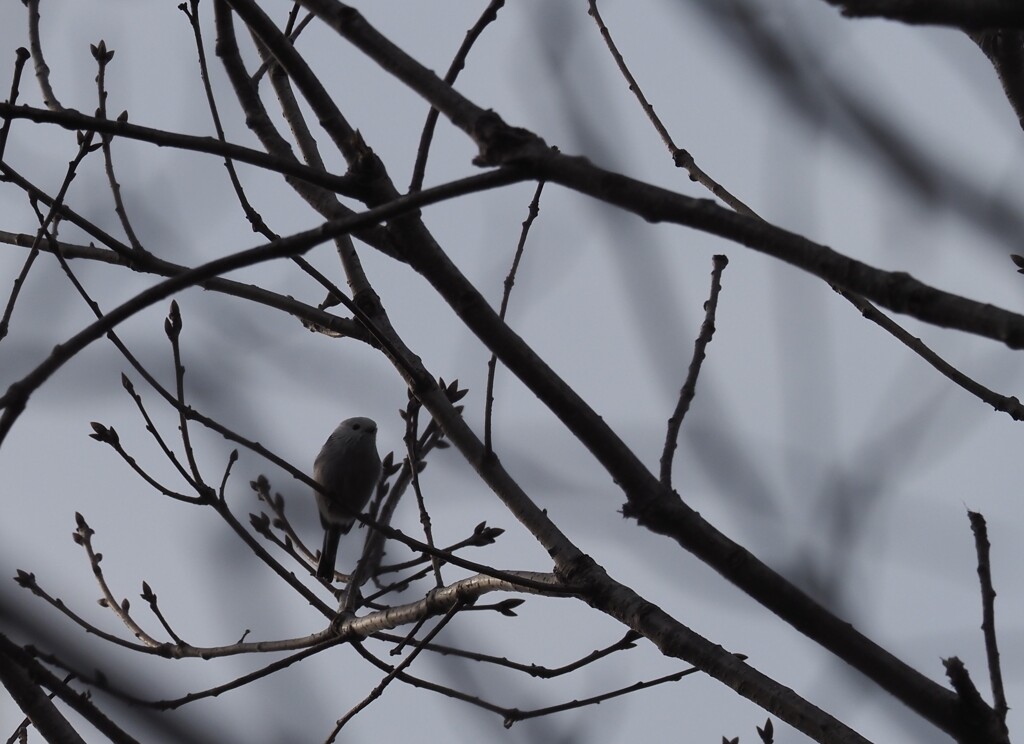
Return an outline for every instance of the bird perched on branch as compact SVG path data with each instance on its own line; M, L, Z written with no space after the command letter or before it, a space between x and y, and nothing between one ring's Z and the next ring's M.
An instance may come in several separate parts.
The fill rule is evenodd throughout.
M381 469L381 462L376 446L377 425L371 418L355 417L342 421L324 444L314 462L313 478L322 488L315 492L321 523L325 531L323 545L317 569L317 577L329 581L333 580L337 553L341 535L349 533L355 521L355 515L363 511L368 503L379 480Z

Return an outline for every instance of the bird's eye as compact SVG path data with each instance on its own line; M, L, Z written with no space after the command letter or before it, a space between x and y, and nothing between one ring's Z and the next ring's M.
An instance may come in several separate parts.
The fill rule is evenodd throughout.
M360 429L360 425L358 424L353 424L353 430L358 430Z

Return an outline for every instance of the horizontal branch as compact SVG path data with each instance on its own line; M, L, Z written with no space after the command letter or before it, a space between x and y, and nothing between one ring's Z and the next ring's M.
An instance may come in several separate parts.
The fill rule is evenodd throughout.
M597 167L584 158L566 156L553 151L532 149L513 160L513 168L528 171L532 177L547 179L627 210L651 222L675 223L725 238L795 266L841 289L856 293L884 307L933 325L950 328L999 341L1013 349L1024 349L1024 316L932 287L903 272L882 270L849 257L823 245L759 219L739 214L710 200L692 198Z
M549 585L555 596L561 594L564 586L554 574L526 571L509 571L505 573L523 581L512 582L485 575L479 575L460 580L430 592L423 599L361 617L355 617L342 621L336 631L343 635L350 634L366 637L381 631L389 630L416 622L428 617L443 615L457 605L471 605L481 596L496 591L541 594L543 590L536 588L525 588L524 585L540 586Z
M291 297L258 286L221 277L214 277L197 284L202 288L262 304L284 312L305 322L341 335L366 341L368 337L364 328L352 319L342 318ZM129 266L129 261L115 251L90 245L73 244L60 240L59 245L60 254L66 259L82 259L115 265ZM189 271L190 267L150 257L131 262L134 268L156 276L173 277ZM0 243L28 249L32 247L35 236L24 233L16 233L0 230ZM36 245L41 252L56 254L56 248L49 238L41 238Z
M1024 28L1024 6L1016 0L824 0L829 4L840 8L845 17L880 17L903 22L908 24L949 26L973 30L1007 27Z
M199 658L204 659L221 658L247 654L284 652L329 645L332 640L363 638L384 631L415 623L430 617L443 615L456 605L472 605L478 598L493 592L544 594L543 590L523 586L529 584L536 586L550 586L554 596L559 596L562 584L553 574L529 571L506 571L507 575L521 579L522 583L508 581L484 575L471 576L430 592L422 599L359 616L350 616L321 631L302 637L269 641L239 642L217 647L204 647L183 643L164 643L137 649L154 656L171 659Z
M26 119L34 122L54 124L73 131L89 131L146 142L162 147L170 147L182 150L206 153L245 163L306 181L343 195L352 196L356 193L356 179L348 176L340 176L304 165L295 159L288 160L257 150L225 142L213 137L202 137L177 133L131 124L125 121L90 116L72 109L56 111L0 102L0 118L7 120Z

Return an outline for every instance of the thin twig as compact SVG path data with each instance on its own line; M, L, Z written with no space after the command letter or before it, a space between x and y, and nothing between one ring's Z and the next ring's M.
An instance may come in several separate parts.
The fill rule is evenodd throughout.
M407 456L410 467L411 482L417 505L421 524L426 542L431 548L435 548L431 519L425 503L419 478L419 473L425 465L417 448L418 441L417 432L419 419L418 414L421 409L421 403L410 392L409 401L403 416L406 426L406 430L404 438L407 450ZM432 570L434 574L436 587L440 589L444 584L441 572L441 562L436 554L431 554L430 558Z
M468 560L456 555L430 546L406 535L400 530L374 521L361 514L355 517L371 528L380 532L390 539L398 540L413 549L428 555L435 556L451 564L470 570L477 571L481 574L513 584L524 590L532 590L537 593L561 595L580 594L586 587L558 582L538 581L531 578L524 578L521 572L511 572L500 570Z
M7 103L12 106L16 104L20 89L20 83L24 68L26 63L30 57L28 50L23 47L19 47L16 51L16 55L11 88ZM9 118L5 118L0 133L0 161L2 161L6 150L6 146L13 119Z
M528 215L522 224L520 236L509 272L504 282L504 288L499 311L499 318L504 321L519 265L523 255L528 234L532 225L539 213L539 202L545 182L542 178L538 183L528 209ZM485 393L484 430L484 445L487 455L493 454L492 425L492 415L494 399L493 395L497 361L497 356L493 351L489 359Z
M373 689L364 699L345 714L337 723L334 729L328 737L327 741L331 742L335 740L343 727L359 713L381 696L388 685L399 675L407 669L423 650L423 646L418 646ZM463 608L461 603L451 607L424 639L424 643L430 643L455 616Z
M507 709L467 693L402 672L395 675L399 681L414 687L431 691L456 700L474 705L487 711L501 715L505 714ZM378 658L365 648L365 643L353 643L353 647L364 659L384 672L389 673L395 670L394 666Z
M692 668L654 679L636 682L632 685L614 690L592 697L527 711L513 710L506 715L504 721L505 728L509 728L516 722L549 715L592 705L597 705L604 701L667 683L679 681L684 677L701 672L697 667Z
M473 45L488 25L496 20L498 12L505 5L505 0L492 0L475 24L466 34L462 44L454 57L444 78L449 85L453 84L464 67L466 59ZM419 191L422 187L426 165L439 113L437 109L432 107L429 111L422 130L413 170L409 191ZM306 19L313 15L311 12Z
M185 695L180 698L174 699L148 702L131 698L131 702L163 710L175 709L196 701L217 696L269 676L296 663L332 647L339 645L348 639L333 638L295 653L221 685Z
M335 611L319 598L296 577L292 571L288 570L272 557L269 553L238 520L230 510L227 504L217 499L207 502L216 510L221 517L243 542L258 558L304 598L317 610L329 618L334 617Z
M90 130L79 137L78 150L74 158L70 161L59 191L49 206L46 216L40 220L40 226L21 271L15 281L0 323L0 340L6 335L16 302L30 270L40 251L40 243L45 236L49 227L59 215L68 190L77 173L77 169L88 155L97 148L93 145L94 132Z
M40 586L34 573L18 569L15 575L15 581L20 587L29 591L89 634L122 648L146 654L153 654L162 655L159 648L132 642L107 632L90 623L71 609L66 602L50 594Z
M990 557L990 543L988 538L986 520L980 512L968 511L968 515L975 542L978 563L977 568L981 589L983 615L982 628L993 695L993 710L1004 727L1007 713L1009 709L1005 693L995 627L995 602L996 594L992 581Z
M100 134L124 137L157 145L225 157L310 183L342 195L357 196L357 180L351 176L341 176L308 167L293 159L281 158L258 150L220 141L214 137L188 135L132 124L127 121L105 119L87 115L72 109L54 111L0 102L0 117L12 119L26 119L39 123L52 123L73 131L91 130Z
M152 488L162 495L184 503L199 504L203 503L203 499L177 492L163 485L148 473L131 454L127 452L121 444L120 437L116 430L112 427L108 427L98 422L91 422L92 432L89 437L109 446L123 459L126 464ZM158 442L163 446L162 438L156 433L156 429L151 427L150 432L156 437ZM176 458L170 453L170 460L175 466L181 468ZM165 455L170 451L165 450Z
M498 536L505 532L502 528L487 527L486 522L482 522L475 527L471 536L444 548L445 552L454 552L465 547L480 547L493 544ZM395 564L382 565L376 573L378 577L382 575L417 567L428 560L424 555L416 558Z
M139 625L130 615L130 606L127 599L118 602L112 592L100 567L101 556L94 551L92 544L92 536L94 532L81 514L76 512L76 530L74 534L75 542L84 548L88 557L91 568L103 595L100 604L110 609L141 642L147 646L154 647L162 645Z
M285 498L279 493L271 494L269 482L264 475L260 475L255 480L250 482L250 486L256 494L258 499L266 504L274 516L273 520L265 519L265 536L272 540L287 552L291 552L297 559L301 553L303 557L302 561L311 572L315 571L316 561L311 550L307 547L295 530L285 513ZM279 529L285 536L284 541L277 538L269 527ZM220 501L224 501L223 496L219 496ZM259 523L264 524L262 518Z
M420 561L431 561L431 565L429 565L412 574L407 575L388 584L375 583L379 587L378 591L364 597L363 602L369 606L374 604L381 598L389 594L403 591L410 587L413 583L422 579L433 572L433 566L430 557L426 556L421 556Z
M604 648L596 650L574 661L559 667L550 668L533 663L514 662L506 658L469 651L439 644L430 644L428 650L441 655L452 656L494 665L525 673L533 677L544 679L551 679L571 673L615 653L634 648L641 635L630 629L620 640ZM379 640L400 640L389 634L381 633L373 637ZM421 645L422 641L412 640L412 644Z
M646 99L638 83L629 70L621 54L612 39L609 31L597 9L597 0L589 0L589 13L594 19L616 64L636 97L645 113L669 150L677 167L684 168L689 174L691 180L699 183L737 212L750 216L757 216L750 208L699 168L689 152L676 146L667 129L656 114L653 107Z
M381 482L375 503L380 505L374 516L375 524L390 526L398 507L412 480L413 470L408 458L403 458L403 463L400 467L393 464L393 454L385 457ZM377 585L381 586L377 578L380 572L380 565L383 559L386 535L375 529L368 534L357 570L356 583L363 585L363 577L372 577ZM424 461L428 453L443 445L445 435L432 419L427 425L416 444L420 459ZM459 396L465 392L459 390L456 381L446 387L440 384L450 402L454 396ZM387 483L390 477L397 474L392 485ZM432 556L423 555L423 559L433 562ZM450 552L452 547L444 550Z
M699 672L697 668L685 670L653 680L639 682L631 686L580 701L574 701L540 709L525 711L514 708L504 707L446 686L418 678L403 672L398 672L396 668L378 659L365 648L365 644L357 643L352 646L368 661L384 671L395 671L399 680L414 687L429 690L451 698L466 702L501 716L508 727L518 721L593 704L598 704L603 700L627 694L642 689L679 680L683 677Z
M170 449L155 423L149 415L142 397L126 374L122 373L122 386L133 400L141 415L146 425L146 429L156 442L164 455L191 488L198 490L197 485L174 452ZM178 401L158 383L154 385L156 379L146 381L173 406L177 407ZM118 339L115 344L122 353L137 369L141 366ZM159 487L164 494L192 503L200 503L200 497L188 497L181 495L170 493ZM139 473L153 486L150 476L139 468ZM102 316L97 312L97 318Z
M164 324L165 332L171 344L175 378L175 389L176 407L179 418L179 431L194 486L199 496L207 501L214 497L214 490L205 483L195 458L186 412L188 407L185 401L184 384L185 368L181 358L180 335L182 328L182 319L177 302L172 300L169 312Z
M290 41L294 42L302 32L315 17L313 13L307 12L306 16L299 22L295 23L299 12L301 9L301 4L295 1L288 17L284 32ZM260 66L252 76L251 81L255 86L259 81L274 64L270 58L262 62Z
M719 295L721 290L721 275L728 263L728 258L724 255L714 255L710 295L704 306L705 317L695 344L686 379L681 389L675 410L668 420L666 438L660 462L660 481L667 488L671 488L673 459L677 444L679 431L684 418L695 395L697 381L706 353L706 349L711 340L715 330L715 319Z
M186 644L176 632L172 628L158 604L158 597L146 581L143 581L141 597L149 606L151 611L174 643L180 646Z
M198 11L199 0L190 0L190 7L182 3L179 7L189 20L193 33L198 59L200 74L209 109L214 126L217 139L226 144L226 138L210 80ZM269 240L276 240L279 236L270 230L257 210L251 205L244 192L233 161L230 157L225 157L224 161L231 184L246 217L254 231Z
M1024 405L1014 396L1005 396L994 391L981 384L959 370L938 355L918 338L914 336L861 296L833 286L836 292L850 302L868 319L877 324L889 333L954 383L1000 412L1004 412L1017 421L1024 421Z
M122 198L121 187L115 175L111 145L112 135L101 135L100 139L108 181L114 201L115 211L121 223L127 238L134 251L141 254L147 253L134 231ZM98 67L98 73L96 78L99 104L96 116L102 119L107 118L107 92L105 86L105 75L107 67L115 53L107 50L105 42L102 40L91 48ZM127 110L118 117L123 121L127 119Z
M383 528L389 527L399 503L413 481L417 468L421 470L427 454L443 442L443 433L432 420L413 444L416 460L405 457L401 466L394 465L394 452L388 453L382 462L382 471L376 494L370 505L369 519L365 522L369 527L360 558L348 583L353 587L360 588L372 577L379 590L363 600L365 604L370 604L376 599L394 591L401 591L411 583L425 575L427 571L393 582L388 586L382 586L378 578L385 542L389 538ZM418 560L430 562L429 570L434 572L436 586L441 586L439 568L447 562L443 556L451 547L435 553L422 553ZM426 518L428 546L431 550L435 550L428 514ZM418 497L421 521L426 513L421 493ZM347 594L343 597L344 602L351 602L352 592L346 587ZM397 473L393 484L388 481Z
M418 619L404 637L400 639L389 653L392 656L399 656L411 642L415 639L421 628L425 625L429 618L425 615ZM417 647L417 653L423 648Z
M30 47L34 63L37 80L43 95L44 104L51 110L60 111L64 108L58 100L50 84L50 70L44 59L41 46L39 23L40 19L39 8L39 0L26 0L25 4L28 10L28 32L30 43Z

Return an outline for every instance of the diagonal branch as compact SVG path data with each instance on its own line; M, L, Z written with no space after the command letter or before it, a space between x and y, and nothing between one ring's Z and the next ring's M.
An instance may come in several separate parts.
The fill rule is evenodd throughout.
M356 183L352 177L334 175L322 169L311 168L296 161L279 158L264 152L222 141L214 137L188 135L132 124L125 121L95 117L70 109L54 111L0 102L0 118L7 120L24 119L38 123L54 124L72 131L93 131L102 135L122 137L150 143L162 147L169 147L219 156L294 177L344 195L353 195Z

